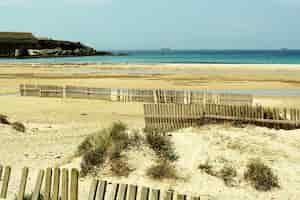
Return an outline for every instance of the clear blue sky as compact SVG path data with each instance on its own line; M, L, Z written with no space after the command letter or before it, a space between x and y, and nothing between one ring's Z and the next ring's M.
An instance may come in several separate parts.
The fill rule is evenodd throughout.
M32 32L38 36L48 36L52 38L81 41L99 49L109 50L124 49L155 49L167 47L177 49L270 49L286 47L300 49L300 0L50 0L0 0L0 31L25 31Z

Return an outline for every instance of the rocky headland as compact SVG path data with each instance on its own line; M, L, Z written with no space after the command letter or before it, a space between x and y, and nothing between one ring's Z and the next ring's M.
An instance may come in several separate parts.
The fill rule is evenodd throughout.
M76 56L87 56L104 55L102 56L109 55L115 55L111 52L103 51L97 51L93 48L85 45L80 42L65 41L61 40L57 40L46 38L37 38L31 33L7 32L0 32L0 57L22 58L53 57Z

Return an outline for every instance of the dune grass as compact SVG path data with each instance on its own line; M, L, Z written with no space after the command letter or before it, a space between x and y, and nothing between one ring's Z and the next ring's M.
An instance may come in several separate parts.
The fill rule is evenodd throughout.
M263 191L268 191L274 188L278 188L280 187L278 178L274 173L270 167L269 167L260 160L258 159L253 159L255 160L250 160L247 165L247 168L244 174L244 178L251 183L251 184L256 190Z
M81 167L81 175L85 176L91 173L95 173L104 163L107 159L109 162L111 171L114 175L121 176L128 176L131 170L126 162L125 155L123 155L123 152L131 147L136 146L141 143L142 137L138 136L136 131L134 134L129 135L129 131L125 123L119 122L114 122L109 128L101 130L87 137L78 147L77 152L77 156L82 156Z

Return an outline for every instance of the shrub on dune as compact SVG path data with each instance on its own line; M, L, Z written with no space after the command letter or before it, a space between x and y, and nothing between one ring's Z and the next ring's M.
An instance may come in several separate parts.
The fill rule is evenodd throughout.
M78 146L76 154L79 156L82 156L81 169L81 175L85 176L90 173L95 172L98 168L102 166L106 160L109 160L112 171L114 175L121 176L128 176L131 170L129 168L127 162L124 161L124 157L120 154L127 149L136 141L139 136L135 135L136 136L132 137L128 134L128 130L126 125L121 122L114 122L109 129L104 129L89 136L84 139L82 143Z
M10 123L7 118L9 118L5 115L0 114L0 124L4 124L9 125Z
M178 156L175 151L173 144L169 138L160 134L146 133L146 140L149 145L155 152L160 158L166 159L170 161L176 161L178 158Z
M264 164L261 160L257 159L253 160L252 160L247 164L247 168L244 174L244 178L248 181L253 185L255 189L262 191L268 191L276 187L280 187L279 184L278 178L274 173L271 168Z
M165 160L159 160L156 164L151 167L147 169L147 176L151 177L150 178L159 180L164 179L176 179L178 178L177 173L175 168L169 161Z
M231 187L234 186L234 179L237 175L237 173L236 169L232 166L224 166L219 173L219 178L220 176L223 180L225 184L226 185Z
M25 132L26 130L26 129L25 125L20 122L15 122L11 124L12 128L16 130L17 131L21 132Z

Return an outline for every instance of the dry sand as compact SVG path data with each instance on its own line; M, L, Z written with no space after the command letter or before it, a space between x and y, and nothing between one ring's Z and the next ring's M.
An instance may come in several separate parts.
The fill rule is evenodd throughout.
M109 64L77 65L73 64L59 65L29 65L0 64L0 113L9 116L11 121L21 121L26 125L27 129L26 133L19 133L4 125L0 125L0 145L1 165L9 165L13 167L12 181L9 187L10 192L17 191L21 168L28 165L31 171L30 182L34 182L37 169L56 166L78 167L79 159L71 159L77 146L87 135L107 126L114 121L120 120L126 122L130 128L144 128L143 111L143 105L139 103L124 103L93 100L65 99L20 97L16 95L10 96L6 93L16 93L20 83L87 86L96 87L182 88L219 89L274 89L279 88L300 89L300 66L294 65L178 65L171 64L157 65L133 65ZM179 170L186 179L177 181L167 180L160 182L153 181L145 176L145 169L152 163L154 158L147 148L142 151L128 152L129 161L136 170L127 178L119 178L113 177L104 170L100 177L113 181L139 184L166 189L171 188L190 194L204 195L208 194L219 199L300 199L300 145L300 135L298 130L291 131L275 130L250 126L243 128L233 128L229 126L217 126L211 125L196 129L186 129L172 134L172 139L180 156L177 166ZM233 163L238 169L240 179L246 163L249 158L260 157L273 168L279 177L282 187L269 192L258 192L242 180L238 187L229 188L219 179L202 173L197 169L198 165L208 157L218 166L222 166L226 162ZM300 97L280 97L255 96L255 102L265 105L300 107ZM81 180L80 194L83 200L89 188L90 178ZM136 75L131 73L141 70L154 71L148 75ZM81 70L93 70L97 73L86 73ZM117 73L111 70L122 70ZM158 68L162 73L157 73Z

